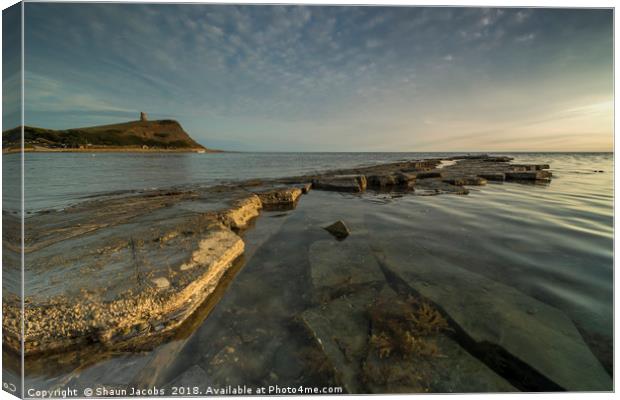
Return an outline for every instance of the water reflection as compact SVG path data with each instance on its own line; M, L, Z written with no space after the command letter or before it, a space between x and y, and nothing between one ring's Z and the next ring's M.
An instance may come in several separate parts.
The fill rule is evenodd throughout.
M104 359L82 364L78 356L69 370L30 369L27 385L45 388L68 383L75 385L167 385L198 378L216 385L238 384L325 385L336 383L332 350L317 347L317 337L337 337L343 353L353 361L362 359L381 365L355 343L370 343L371 331L350 328L356 324L319 326L308 317L308 311L331 310L345 321L350 309L397 295L402 296L395 283L385 278L380 268L366 286L346 281L336 294L317 298L312 271L339 254L365 258L364 265L379 255L406 280L408 270L425 278L430 289L434 280L463 276L452 283L457 290L439 297L438 305L450 310L449 300L468 298L463 294L473 295L481 310L492 309L499 303L494 287L509 287L514 304L502 297L505 317L516 303L539 304L549 316L549 326L567 316L578 330L579 341L562 351L568 354L593 354L611 374L613 318L613 161L611 155L571 155L543 154L520 156L517 162L550 163L556 177L550 185L490 184L465 196L402 196L393 198L369 193L360 197L313 191L302 199L296 211L265 213L245 235L248 248L243 266L207 317L184 331L184 337L155 348L132 354L107 354ZM461 371L419 387L435 390L468 390L465 382L474 382L476 388L529 388L511 373L494 369L493 361L485 360L462 339L449 337L438 342L450 356L441 371ZM345 220L354 234L336 245L327 258L316 257L317 244L333 239L321 228L337 219ZM477 320L475 314L451 315L455 320L482 327L497 321ZM536 352L544 362L547 349L522 346L520 356L536 360ZM534 317L542 311L532 308L523 315ZM338 308L337 299L343 299L348 308ZM544 331L547 324L525 328ZM579 372L582 364L565 366ZM468 286L466 282L485 282L480 286ZM441 284L435 290L445 290L451 285ZM470 369L459 370L456 365L468 365ZM348 247L362 250L346 253ZM361 385L362 392L370 387Z

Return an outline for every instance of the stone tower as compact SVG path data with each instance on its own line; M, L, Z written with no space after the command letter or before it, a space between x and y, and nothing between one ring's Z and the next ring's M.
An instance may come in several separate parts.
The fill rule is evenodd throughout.
M140 121L146 121L148 120L147 115L145 112L140 112Z

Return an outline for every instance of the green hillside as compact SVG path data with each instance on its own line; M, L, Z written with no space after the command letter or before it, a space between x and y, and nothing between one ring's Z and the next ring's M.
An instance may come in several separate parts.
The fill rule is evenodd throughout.
M158 120L156 121L137 121L108 125L61 130L56 130L25 126L24 131L25 147L29 149L49 150L76 149L116 149L184 150L209 151L196 142L186 133L178 122L174 120ZM20 148L21 128L17 127L6 131L2 135L3 149Z

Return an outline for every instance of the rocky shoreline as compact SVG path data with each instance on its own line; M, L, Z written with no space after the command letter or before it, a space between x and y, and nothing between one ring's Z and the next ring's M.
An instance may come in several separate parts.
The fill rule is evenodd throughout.
M131 346L154 337L168 334L180 325L213 292L222 276L244 252L244 242L235 232L243 230L263 209L293 209L300 197L311 189L359 193L369 190L409 192L417 195L468 194L467 185L484 185L488 179L546 182L552 177L547 165L511 165L507 157L465 156L461 158L410 161L328 172L318 175L271 180L243 182L238 185L174 192L150 192L113 199L85 202L65 210L39 214L26 219L25 231L26 275L36 275L57 274L59 270L72 270L79 266L80 274L103 280L89 288L81 287L80 293L69 295L61 289L50 289L53 294L46 296L44 291L25 298L25 330L24 351L26 355L54 352L91 343L99 343L111 348ZM5 298L3 325L6 347L15 351L20 350L19 301L10 297ZM156 264L169 257L176 261L165 268ZM114 285L117 280L135 279L134 285ZM66 249L79 247L67 260ZM447 161L457 161L451 165L441 166ZM33 282L33 288L45 283ZM72 285L60 284L68 290ZM12 216L4 215L5 221Z
M132 193L91 200L60 211L40 212L26 219L25 233L26 281L24 351L27 357L37 357L96 345L111 350L130 350L155 345L173 335L211 297L246 250L242 234L264 210L292 210L309 190L335 191L354 195L373 190L395 196L414 195L469 194L468 186L482 186L489 182L510 181L531 184L548 184L552 175L547 164L513 164L508 157L463 156L446 159L416 160L326 172L320 174L269 180L255 180L207 188ZM458 316L458 305L443 304L422 286L423 279L409 276L389 254L380 257L371 265L361 264L348 286L363 288L351 295L366 304L365 296L376 297L397 308L394 312L405 310L418 316L408 330L440 336L441 344L462 353L443 332L446 328L461 330L459 345L471 353L477 351L473 343L492 341L487 332L472 331ZM328 271L312 270L312 280L319 297L330 300L320 309L310 309L299 316L301 322L323 347L322 351L338 370L339 382L350 392L360 392L360 375L375 376L371 368L386 368L384 359L398 351L426 354L432 347L412 347L401 328L394 331L381 313L370 317L374 328L371 344L377 350L362 370L349 369L347 360L331 358L343 343L329 344L333 326L323 324L333 313L334 323L347 323L338 310L349 303L339 298L338 264L329 260L310 260L318 265L331 265ZM503 362L510 363L527 361L526 376L518 377L535 383L523 386L498 380L493 390L530 390L542 387L571 388L570 374L545 376L537 372L537 359L519 361L507 355ZM3 323L5 349L20 352L20 301L4 291ZM4 213L5 264L18 273L19 245L14 216ZM372 283L382 281L391 274L400 278L418 300L399 304L392 290L376 292ZM563 336L548 336L559 344L579 341L577 332L561 318L550 311L545 314L562 325ZM333 254L333 245L345 253L364 254L361 250L349 249L345 242L315 243L328 248L313 250L312 255ZM427 273L445 286L450 287L450 273L431 268ZM542 307L537 303L525 303L523 318L532 319L530 310ZM596 370L596 359L583 356L580 360ZM589 385L595 389L600 382L593 372ZM501 350L517 355L520 350L507 347ZM494 289L487 281L471 283ZM552 361L563 360L560 352ZM383 387L375 381L378 391Z

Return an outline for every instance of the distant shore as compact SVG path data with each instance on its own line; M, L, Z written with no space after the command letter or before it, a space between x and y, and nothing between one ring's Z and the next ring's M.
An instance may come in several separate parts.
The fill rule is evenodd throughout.
M108 147L102 148L98 147L80 148L53 148L37 147L35 148L24 148L24 152L32 153L36 152L45 153L222 153L226 151L222 150L218 150L199 148L190 148L168 149L155 148L151 149L123 147ZM21 148L11 148L7 149L2 149L2 154L12 154L21 152Z

